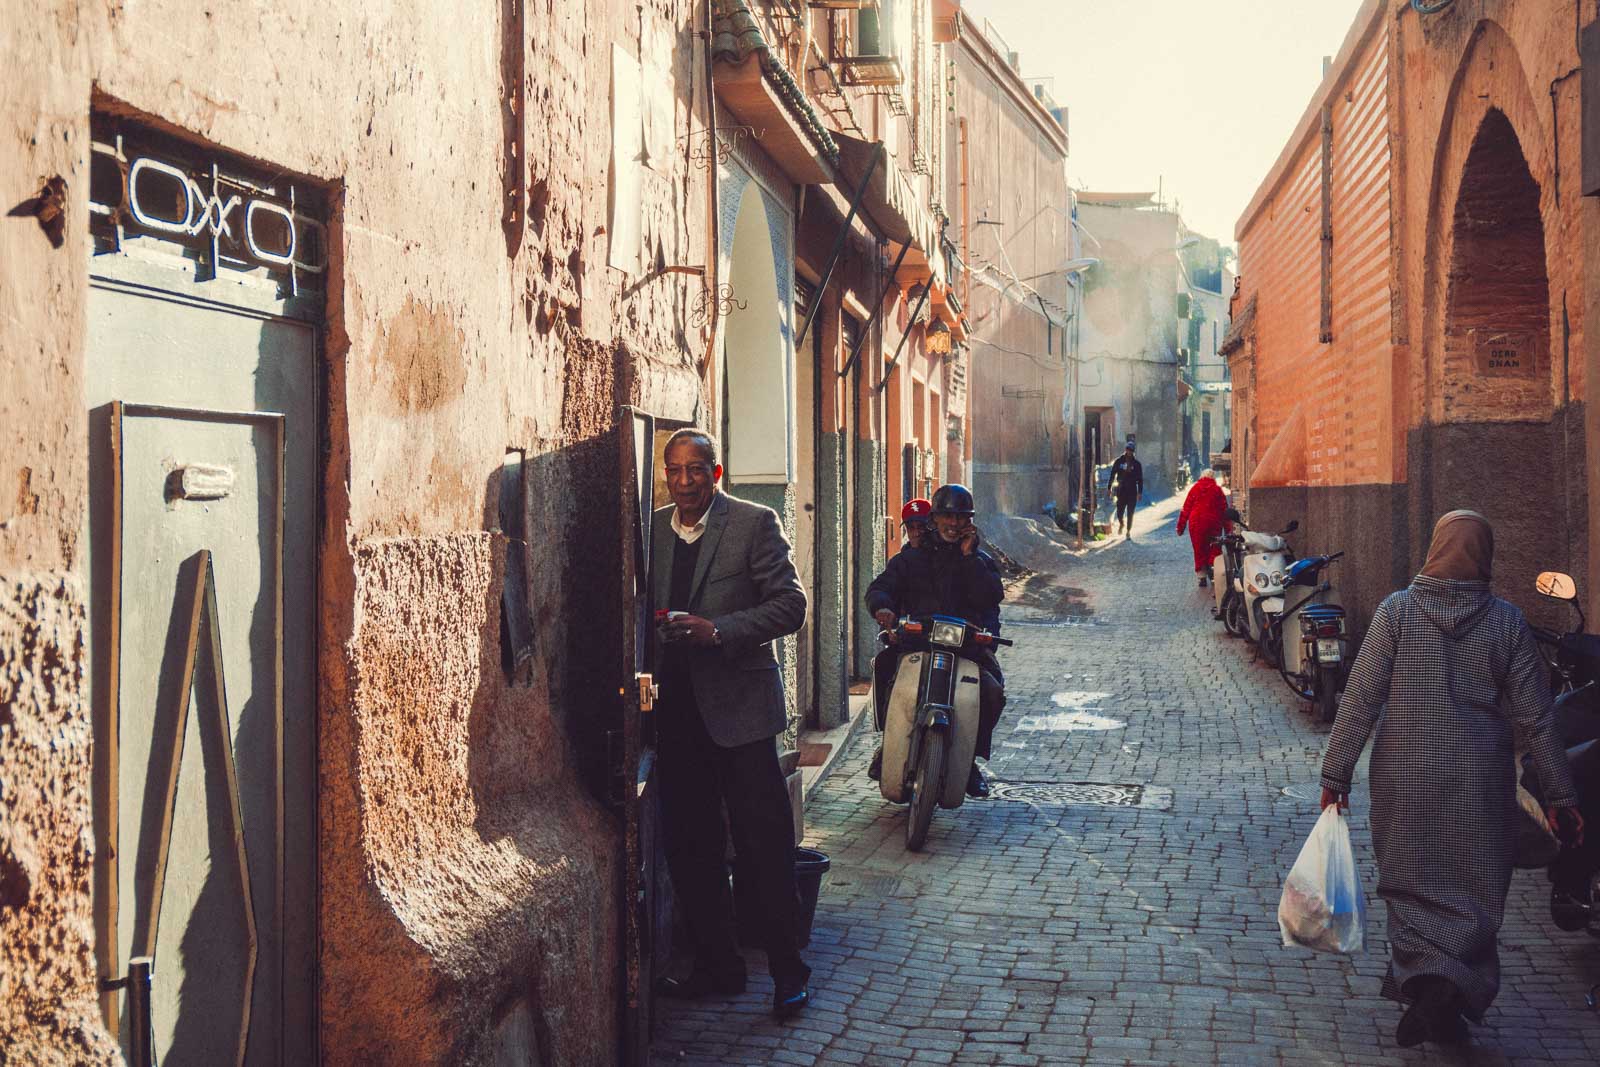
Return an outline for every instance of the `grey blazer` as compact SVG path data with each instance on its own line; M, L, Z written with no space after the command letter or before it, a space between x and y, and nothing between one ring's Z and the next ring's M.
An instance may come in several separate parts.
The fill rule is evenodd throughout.
M787 719L786 695L773 642L800 629L806 617L807 601L795 568L790 547L773 510L717 492L707 513L687 610L712 621L723 639L720 648L682 648L674 652L690 656L693 691L708 733L717 745L729 748L771 737L784 731ZM678 539L671 526L673 505L654 511L652 530L652 592L657 609L668 604L673 556ZM662 649L658 640L652 657L659 673Z

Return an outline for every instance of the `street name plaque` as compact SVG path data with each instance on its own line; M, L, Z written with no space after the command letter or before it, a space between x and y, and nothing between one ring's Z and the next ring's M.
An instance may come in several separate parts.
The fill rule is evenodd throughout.
M1470 333L1474 364L1478 373L1487 376L1533 376L1536 371L1536 358L1533 333L1526 331L1510 331L1474 329Z

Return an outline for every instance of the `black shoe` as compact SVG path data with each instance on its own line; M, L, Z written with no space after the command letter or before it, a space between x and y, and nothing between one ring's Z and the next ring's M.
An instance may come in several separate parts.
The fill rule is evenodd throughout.
M656 991L659 996L677 999L698 999L709 995L736 996L743 993L746 987L746 974L742 971L716 972L701 970L697 968L684 978L664 977L657 982Z
M807 987L810 973L808 968L798 975L774 980L773 1016L780 1020L788 1019L803 1010L809 1004L809 991Z
M877 781L881 779L883 759L883 747L880 745L875 752L872 758L867 771L867 776L872 780Z
M1461 1044L1468 1039L1467 1025L1461 1014L1459 995L1454 985L1445 979L1434 976L1425 976L1412 980L1420 988L1415 1002L1406 1010L1396 1030L1396 1042L1400 1047L1409 1048L1427 1042L1442 1044Z
M966 796L977 799L986 799L990 794L990 786L975 762L971 769L966 787Z

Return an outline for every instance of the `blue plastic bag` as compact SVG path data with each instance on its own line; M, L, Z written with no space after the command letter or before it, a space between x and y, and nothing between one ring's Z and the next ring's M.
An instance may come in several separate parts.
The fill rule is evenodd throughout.
M1362 950L1366 908L1360 881L1357 875L1347 822L1335 804L1325 807L1287 877L1279 904L1278 917L1284 945L1305 947L1322 952L1349 954Z

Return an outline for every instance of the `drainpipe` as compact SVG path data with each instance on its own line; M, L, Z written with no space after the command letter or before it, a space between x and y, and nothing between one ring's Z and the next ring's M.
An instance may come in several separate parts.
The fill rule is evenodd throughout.
M704 72L707 99L708 153L708 201L709 241L706 268L709 331L700 368L703 389L709 402L713 392L709 380L720 323L720 301L718 297L720 285L719 168L713 49L714 31L714 0L706 0L703 33L705 43ZM716 411L716 418L720 419L722 411Z

